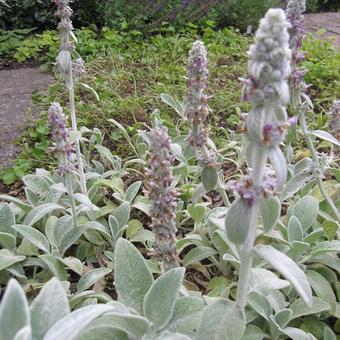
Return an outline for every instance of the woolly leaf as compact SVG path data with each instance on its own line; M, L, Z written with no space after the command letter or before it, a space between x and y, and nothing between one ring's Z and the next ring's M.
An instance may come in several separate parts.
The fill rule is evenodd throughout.
M234 340L241 339L246 327L246 321L244 313L240 310L237 307L232 301L221 300L216 303L209 305L205 308L201 323L198 329L195 340L205 340L209 339L220 340Z
M111 311L112 307L108 305L91 305L79 309L65 316L52 326L42 340L58 340L73 339L92 321L104 314Z
M115 285L118 295L119 301L141 313L142 311L143 301L146 294L153 282L153 276L145 260L138 250L128 241L122 238L119 238L115 250Z
M185 268L174 268L161 275L151 286L144 299L143 308L144 315L155 325L160 329L166 326L172 316L174 310L176 299L184 277Z
M94 284L112 271L111 269L107 268L96 268L86 273L82 276L78 282L77 287L77 293L81 292L85 290Z
M23 224L25 225L32 226L42 218L44 217L55 210L60 209L64 210L65 209L61 206L53 203L47 203L36 207L27 214L24 220Z
M203 168L202 173L202 180L204 188L207 192L208 192L214 189L216 186L218 178L217 170L209 166L207 166Z
M266 199L261 202L261 216L263 225L263 229L265 233L269 232L277 223L279 219L281 211L281 204L280 200L276 197L271 197L273 198Z
M275 269L283 275L294 287L298 293L308 305L312 305L312 291L307 279L304 273L291 258L269 245L259 245L254 248L254 252L259 256L265 260Z
M8 204L0 204L0 232L2 232L14 235L15 237L15 231L10 227L15 224L15 218Z
M32 336L33 340L37 340L42 339L47 332L55 323L66 315L70 313L70 310L67 295L62 285L56 278L52 278L49 282L46 283L42 289L39 294L33 301L30 307L31 322L32 328Z
M5 292L2 299L0 307L0 326L1 334L0 336L1 340L13 340L18 331L24 327L29 326L30 320L28 305L25 295L23 290L17 281L13 279L11 279L8 284Z
M39 231L38 230L26 225L14 225L11 227L23 236L21 237L23 237L38 248L47 253L51 252L50 251L50 245L47 239L44 234L43 234Z
M235 244L244 244L247 239L249 232L250 225L253 217L253 208L248 206L248 204L246 200L240 198L234 201L228 210L225 221L225 226L228 238Z

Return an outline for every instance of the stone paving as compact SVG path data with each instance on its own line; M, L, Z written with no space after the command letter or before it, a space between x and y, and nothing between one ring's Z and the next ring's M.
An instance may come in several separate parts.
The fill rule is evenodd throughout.
M333 41L336 46L340 47L340 12L338 13L329 13L307 14L305 16L304 24L306 32L312 32L315 36L317 32L322 29L326 31L321 37L319 36L320 40L324 37L330 37Z
M14 145L14 142L27 127L39 114L36 110L32 110L32 105L31 96L33 91L46 89L49 84L53 81L50 75L39 70L39 68L19 68L21 69L4 70L0 71L0 171L11 164L11 160L15 158L19 151L18 146Z

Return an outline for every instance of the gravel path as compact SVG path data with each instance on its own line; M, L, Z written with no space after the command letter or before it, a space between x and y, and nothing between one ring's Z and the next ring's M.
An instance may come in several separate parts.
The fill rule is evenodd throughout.
M47 73L43 73L39 68L20 68L22 69L6 70L0 71L0 171L6 167L10 166L11 162L19 152L19 148L13 144L20 135L39 114L36 110L32 110L31 96L33 91L46 89L49 84L53 82L52 78Z

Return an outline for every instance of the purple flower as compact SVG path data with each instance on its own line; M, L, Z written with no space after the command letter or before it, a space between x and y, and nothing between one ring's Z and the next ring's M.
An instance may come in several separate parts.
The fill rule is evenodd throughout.
M60 174L65 174L73 169L73 164L69 163L72 159L74 151L73 145L69 141L69 131L67 125L66 118L62 108L59 103L55 102L51 104L51 105L48 111L49 115L49 122L51 129L52 134L52 138L55 143L55 149L59 156L60 160L59 168L58 169Z
M177 229L175 223L176 198L177 192L173 185L173 178L171 168L172 163L174 158L171 153L171 141L164 127L160 126L151 130L149 134L150 153L149 160L149 167L145 169L146 180L145 184L146 190L146 195L152 200L152 205L150 213L152 221L152 228L156 237L156 242L155 251L151 254L160 259L164 266L165 270L178 266L178 257L175 245Z

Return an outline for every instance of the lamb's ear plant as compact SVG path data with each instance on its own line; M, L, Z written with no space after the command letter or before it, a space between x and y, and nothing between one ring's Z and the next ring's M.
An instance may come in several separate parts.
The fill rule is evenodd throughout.
M176 233L175 216L177 190L174 187L171 166L174 158L171 151L171 141L168 135L166 128L156 123L156 127L151 130L148 134L149 146L150 147L149 166L146 170L146 193L153 203L150 212L152 223L152 228L156 238L155 248L153 255L161 260L163 270L166 271L172 268L178 267L178 257L175 244L176 240Z
M305 56L301 49L304 36L303 21L304 18L302 13L306 10L306 0L289 0L286 11L288 21L290 22L290 46L292 50L292 74L290 78L291 104L292 109L298 116L302 134L306 142L308 148L310 152L313 163L313 175L316 180L318 186L323 197L329 206L337 222L340 223L340 213L329 194L323 182L325 169L327 166L318 152L314 145L313 137L316 137L331 143L339 147L340 144L338 139L330 133L321 130L309 131L307 124L306 114L309 110L313 110L313 104L307 93L308 87L304 81L304 76L307 71L300 65Z
M116 337L117 340L124 339L188 339L193 338L201 317L201 312L205 305L203 298L185 296L181 295L181 286L184 276L185 268L173 268L164 273L155 280L146 261L137 249L127 240L120 238L117 243L115 254L114 274L115 278L115 287L121 308L98 319L89 325L78 338L80 339L90 339L90 335L97 339L95 331L105 327L104 338L109 336L111 329L116 328L121 330L122 334Z
M189 135L187 140L190 148L194 151L198 163L202 170L201 174L204 193L216 189L222 197L224 203L227 208L230 204L223 183L218 172L217 152L215 144L209 137L208 117L210 109L208 105L209 96L205 93L208 79L208 67L207 51L202 41L195 41L192 46L189 55L186 78L188 91L188 97L186 101L185 116L187 122L189 126Z
M83 166L83 161L80 148L80 138L78 130L75 108L75 91L74 93L75 80L79 80L83 76L85 69L83 60L79 57L74 61L72 55L74 52L77 40L73 30L72 22L70 18L72 14L72 10L69 5L69 0L53 0L57 7L56 15L60 18L58 28L60 32L60 42L61 42L59 54L57 58L57 65L62 76L64 77L69 93L70 117L71 117L72 129L75 135L75 146L77 161L81 192L86 195L87 194L86 181Z
M71 205L72 215L74 227L77 227L77 222L76 209L73 190L71 173L75 171L72 161L73 146L69 140L69 132L67 126L66 118L62 109L59 103L53 103L49 109L49 120L52 132L52 137L55 143L55 152L57 153L58 161L59 161L58 170L59 174L65 179L65 185L67 189L69 198Z
M288 22L283 11L279 9L270 9L261 21L255 39L255 44L251 46L249 52L248 77L244 80L243 99L252 102L252 109L248 114L246 125L246 156L249 173L238 182L229 183L238 196L229 209L225 221L226 232L230 240L240 247L240 265L236 301L237 306L243 311L247 304L249 291L249 282L253 255L255 254L261 257L290 281L300 295L309 306L312 302L312 294L310 286L302 270L288 257L281 252L269 245L255 245L259 213L262 205L276 193L286 181L287 169L285 158L280 148L285 130L288 126L287 117L285 106L289 100L288 77L290 73L290 64L291 52L289 48Z
M12 279L9 282L1 302L0 309L0 317L1 339L4 340L23 339L42 340L50 340L75 339L82 330L95 319L107 313L115 310L115 305L111 304L91 305L83 307L71 312L67 294L67 287L55 278L53 278L45 284L37 296L29 303L21 286L16 280Z

